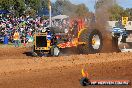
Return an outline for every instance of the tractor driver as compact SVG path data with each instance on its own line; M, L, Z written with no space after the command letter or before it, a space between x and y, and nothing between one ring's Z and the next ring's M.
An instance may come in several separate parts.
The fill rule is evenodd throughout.
M78 31L78 24L77 20L75 20L73 26L72 31L73 37L77 37Z
M55 44L56 42L56 37L55 37L53 32L51 30L53 29L49 28L46 28L47 35L47 39L51 41L51 44Z

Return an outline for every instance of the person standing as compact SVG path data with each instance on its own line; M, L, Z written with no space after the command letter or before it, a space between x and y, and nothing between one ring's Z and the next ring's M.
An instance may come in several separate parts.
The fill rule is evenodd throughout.
M4 44L8 44L8 34L9 33L5 32L4 37L4 42L3 40Z
M15 44L15 47L19 47L19 32L16 30L13 36Z

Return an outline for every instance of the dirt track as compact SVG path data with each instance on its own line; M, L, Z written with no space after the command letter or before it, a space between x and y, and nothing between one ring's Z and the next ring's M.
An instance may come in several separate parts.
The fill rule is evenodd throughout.
M38 57L32 58L34 57L27 56L24 53L30 50L29 48L19 48L9 47L5 47L0 49L0 88L84 88L79 84L79 80L82 76L81 75L81 69L83 68L87 70L88 70L90 80L91 79L110 79L114 80L119 79L126 79L131 81L132 79L132 67L131 69L132 63L132 53L103 53L99 54L79 55L71 55L56 57L44 57L40 58ZM92 86L89 88L132 88L131 84L130 86Z

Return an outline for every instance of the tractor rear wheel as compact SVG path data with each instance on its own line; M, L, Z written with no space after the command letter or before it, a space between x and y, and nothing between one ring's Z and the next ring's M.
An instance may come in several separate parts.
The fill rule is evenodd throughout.
M90 53L88 54L95 53L99 53L101 51L103 44L102 36L101 32L95 29L93 30L88 30L86 29L85 31L84 29L80 35L79 41L81 42L85 42L87 44L79 45L78 47L79 53L86 54Z

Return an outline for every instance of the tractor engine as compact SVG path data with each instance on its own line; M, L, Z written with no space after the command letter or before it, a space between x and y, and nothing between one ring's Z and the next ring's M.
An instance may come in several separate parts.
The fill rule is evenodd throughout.
M48 55L58 56L59 52L59 48L56 46L57 42L57 39L53 31L52 32L50 28L44 28L46 29L42 30L43 31L39 33L35 33L34 38L33 54L34 56L38 56L39 54L39 56ZM57 49L56 50L56 51L53 50Z

